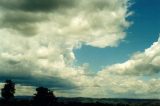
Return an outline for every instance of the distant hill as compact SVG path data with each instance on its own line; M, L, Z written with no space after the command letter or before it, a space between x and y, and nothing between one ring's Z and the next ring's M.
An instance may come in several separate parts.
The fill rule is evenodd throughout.
M57 97L58 102L71 103L136 103L151 102L160 102L160 99L134 99L120 98L92 98L78 97L70 97L72 98L68 97ZM31 100L33 96L17 96L14 98L21 100L26 100L24 99Z
M75 103L105 103L103 104L108 103L138 103L153 102L159 102L160 104L160 100L158 99L128 99L114 98L85 98L81 97L73 98L59 97L58 100L60 102L73 103L77 102Z
M110 98L87 98L79 97L73 98L61 97L57 97L57 103L61 105L56 105L59 106L64 106L62 105L68 106L79 105L77 106L86 105L95 105L93 106L106 105L107 103L107 106L109 105L110 106L160 106L160 100L158 99L124 99L114 98L116 99ZM20 106L24 106L22 105L26 106L30 104L32 99L32 96L16 96L15 99L17 103L16 104L22 103L21 104ZM0 106L3 106L3 102L2 104L0 99ZM19 106L20 105L17 105L15 106Z

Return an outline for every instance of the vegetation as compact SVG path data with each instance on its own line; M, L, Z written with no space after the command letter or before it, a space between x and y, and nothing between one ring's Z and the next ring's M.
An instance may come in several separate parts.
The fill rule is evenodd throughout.
M49 88L40 87L36 89L37 92L33 98L33 105L34 105L38 106L36 105L41 106L51 106L55 104L56 102L56 98L53 93L53 92L48 89Z
M15 86L14 82L13 82L10 80L6 80L4 87L4 89L3 87L1 91L1 95L4 99L4 100L8 101L13 99L14 97L15 90Z

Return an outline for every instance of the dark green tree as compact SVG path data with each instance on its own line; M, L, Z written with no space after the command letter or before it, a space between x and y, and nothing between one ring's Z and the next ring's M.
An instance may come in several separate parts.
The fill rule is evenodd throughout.
M6 80L5 83L4 88L1 89L1 95L4 99L8 101L9 100L13 99L14 98L15 88L15 83L14 82L10 80Z
M36 90L37 92L33 98L33 105L40 106L51 106L55 104L56 102L56 98L53 92L51 91L47 88L42 87L38 87Z

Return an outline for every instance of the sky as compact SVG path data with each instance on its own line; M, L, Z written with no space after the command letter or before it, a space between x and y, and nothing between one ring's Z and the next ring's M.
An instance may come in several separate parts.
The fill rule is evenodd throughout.
M132 6L129 7L129 11L132 11L133 13L131 16L127 17L127 20L133 22L133 23L129 28L125 29L127 34L126 36L120 44L116 47L112 47L98 48L90 46L83 45L81 49L79 49L75 50L75 54L77 59L76 65L77 64L81 65L85 63L89 63L91 70L97 71L101 69L105 66L107 65L111 65L116 63L120 63L125 61L136 52L142 52L151 45L152 45L153 42L157 41L158 37L159 37L160 23L160 15L158 14L160 10L159 5L160 1L158 0L152 0L154 1L146 0L131 0Z
M160 40L159 36L160 30L160 13L159 15L160 8L158 4L160 4L160 0L44 0L14 0L10 1L6 0L1 0L0 3L0 78L0 88L2 88L5 80L8 79L12 79L16 84L16 95L33 95L36 87L41 86L47 87L53 90L56 96L74 97L123 98L159 98L160 92Z

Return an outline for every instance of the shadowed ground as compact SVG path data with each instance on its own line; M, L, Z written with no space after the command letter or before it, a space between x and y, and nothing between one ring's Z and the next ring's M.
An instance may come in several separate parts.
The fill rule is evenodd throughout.
M160 106L160 100L148 99L100 99L84 98L67 98L59 97L58 99L57 97L57 102L56 102L53 104L48 106ZM42 105L33 105L32 100L27 98L19 98L12 101L8 102L7 102L2 99L0 101L0 106L44 106ZM46 104L45 106L47 106Z

